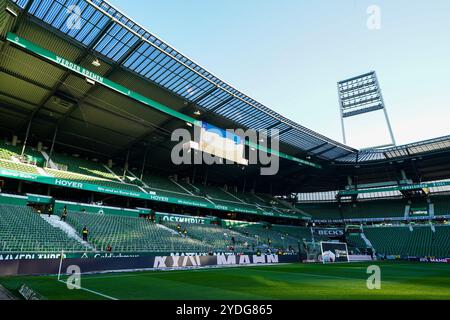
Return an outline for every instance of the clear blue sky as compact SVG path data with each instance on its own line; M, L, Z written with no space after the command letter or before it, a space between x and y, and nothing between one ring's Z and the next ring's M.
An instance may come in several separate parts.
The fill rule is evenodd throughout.
M362 0L317 1L309 0L110 0L110 2L146 28L216 75L258 101L305 126L342 142L337 97L336 81L372 70L377 71L384 97L398 143L402 144L450 134L450 1ZM347 122L348 144L357 147L365 147L382 144L389 140L380 114L375 114L370 118L364 116ZM367 7L374 4L381 8L381 30L368 30L366 23L368 18Z

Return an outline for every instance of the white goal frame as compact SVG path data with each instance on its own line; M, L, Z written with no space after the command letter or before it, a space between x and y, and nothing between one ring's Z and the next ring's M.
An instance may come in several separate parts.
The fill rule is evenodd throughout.
M323 245L324 243L333 244L344 244L345 246L346 255L347 259L347 262L331 262L334 263L349 263L350 261L348 251L347 243L343 242L337 242L325 241L321 241L320 244L321 249L321 253L322 263L324 264L331 263L329 262L325 262L323 258Z

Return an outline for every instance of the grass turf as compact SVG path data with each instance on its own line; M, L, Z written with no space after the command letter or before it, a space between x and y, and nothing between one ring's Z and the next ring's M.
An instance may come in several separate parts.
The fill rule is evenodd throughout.
M180 271L160 271L83 275L81 279L81 286L86 289L121 300L134 299L200 300L229 299L235 300L244 299L254 300L271 299L362 299L366 300L401 299L443 299L450 300L450 264L427 264L399 262L395 263L377 263L381 269L381 290L369 290L366 285L368 275L366 271L368 264L360 263L331 265L313 264L296 264L215 269L204 269ZM95 293L82 290L69 290L64 283L58 282L55 276L41 276L37 277L8 277L0 278L0 284L16 293L19 286L24 283L51 300L82 299L94 300L106 298Z

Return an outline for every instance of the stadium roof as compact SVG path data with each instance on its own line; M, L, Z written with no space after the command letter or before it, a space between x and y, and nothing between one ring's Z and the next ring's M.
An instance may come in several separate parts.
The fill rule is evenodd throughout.
M340 162L359 162L388 159L404 154L411 146L394 148L389 150L366 150L360 152L306 128L284 117L234 88L205 69L133 21L128 17L105 1L99 0L12 0L25 12L46 25L59 31L79 44L88 49L88 53L98 55L112 63L114 70L119 66L143 77L182 98L190 104L227 119L243 127L258 130L278 129L280 133L280 141L310 155L327 160L334 160ZM69 28L70 15L74 12L73 6L78 6L80 17L77 28ZM438 140L442 143L448 137Z
M17 11L17 17L7 16L0 25L0 129L22 137L32 118L31 137L33 142L43 141L48 147L56 135L56 143L64 152L83 153L120 161L129 156L132 166L140 166L145 158L149 167L190 175L193 168L170 167L170 151L175 143L169 139L173 129L186 126L186 122L104 86L89 84L84 77L63 66L53 63L6 39L6 34L10 32L126 88L166 106L175 112L225 128L279 129L281 133L281 151L290 156L301 157L311 156L311 162L322 165L322 171L281 158L280 173L273 177L260 177L258 166L248 166L243 172L240 167L212 168L211 180L215 177L221 183L237 183L245 177L263 187L283 192L313 190L335 190L346 185L348 176L359 176L359 183L377 182L381 180L392 181L398 174L397 164L401 161L410 162L404 171L416 180L443 179L450 175L450 136L388 149L357 150L334 141L287 119L245 95L216 77L135 23L105 2L98 0L0 0L0 6L7 4ZM69 29L66 24L70 5L78 5L81 10L80 29ZM415 159L423 158L418 164L410 163ZM14 1L21 9L12 6ZM0 10L0 18L6 13Z
M423 154L435 152L448 149L450 148L450 135L446 136L399 146L391 147L384 149L376 149L362 150L355 154L350 154L339 159L340 162L349 163L376 161L381 161L405 158L417 156Z
M94 53L109 61L143 77L182 98L188 102L232 121L240 126L257 130L266 129L278 129L280 133L280 141L299 150L326 160L333 160L358 151L310 130L286 118L244 94L223 81L140 26L105 1L93 0L12 0L21 8L40 21L57 30ZM74 29L68 28L67 23L73 5L77 5L81 11L80 28Z

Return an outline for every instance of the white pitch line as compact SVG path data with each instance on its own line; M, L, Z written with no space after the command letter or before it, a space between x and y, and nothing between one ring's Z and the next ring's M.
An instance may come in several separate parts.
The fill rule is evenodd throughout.
M268 272L269 272L281 274L303 275L312 276L312 277L331 278L347 280L361 280L361 278L350 277L338 276L325 275L319 274L315 274L304 272L284 272L280 271L264 270L259 269L255 271Z
M106 295L96 291L85 288L84 288L80 286L79 290L83 290L97 295L101 296L110 300L119 300L119 299ZM66 285L68 284L65 281L61 280L57 280L57 281L62 283Z
M145 276L150 275L152 271L156 274L160 274L164 272L172 274L191 272L200 272L224 270L230 270L238 268L246 268L266 266L275 266L288 265L292 263L271 263L262 265L260 264L250 264L232 265L210 266L205 266L194 268L161 268L157 269L153 268L131 270L115 271L100 273L94 273L86 274L85 280L94 279L100 279L115 278L128 277ZM106 274L103 276L96 276L96 274Z

